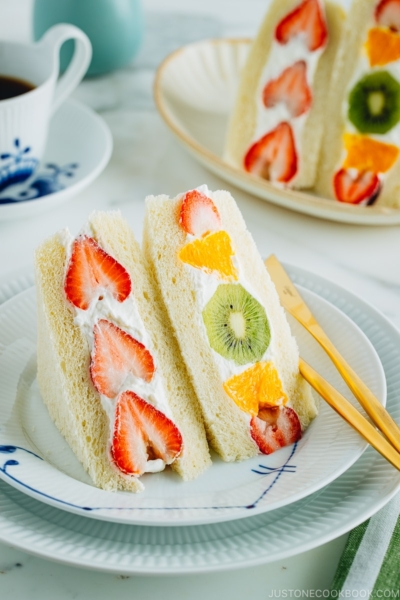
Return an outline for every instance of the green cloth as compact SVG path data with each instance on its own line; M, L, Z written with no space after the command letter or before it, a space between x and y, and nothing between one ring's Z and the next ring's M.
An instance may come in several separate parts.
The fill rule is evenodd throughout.
M354 557L363 538L365 532L369 523L369 519L350 532L345 548L342 555L330 590L337 592L342 589L343 585L350 570Z
M373 600L387 598L396 598L400 600L400 494L397 494L389 503L374 516L354 529L350 534L333 580L330 593L330 598L369 598Z

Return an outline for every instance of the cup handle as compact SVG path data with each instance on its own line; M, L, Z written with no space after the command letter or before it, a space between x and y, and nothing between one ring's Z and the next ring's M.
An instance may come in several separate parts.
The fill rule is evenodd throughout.
M57 70L59 65L59 54L61 46L64 42L70 39L75 39L75 50L71 61L65 73L61 76L56 84L51 112L53 113L73 91L83 78L89 66L92 55L92 48L91 43L88 37L81 29L69 24L57 24L48 30L39 41L38 44L42 46L48 46L54 53L54 58Z

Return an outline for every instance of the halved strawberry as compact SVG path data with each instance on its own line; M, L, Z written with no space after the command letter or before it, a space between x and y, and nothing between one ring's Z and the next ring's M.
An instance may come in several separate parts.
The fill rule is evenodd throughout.
M93 299L100 296L105 290L109 290L119 302L123 302L131 292L131 279L125 268L101 248L94 239L86 236L80 236L74 241L65 279L64 288L67 298L72 304L81 309L86 310Z
M258 446L261 452L265 454L270 454L283 447L291 444L297 441L301 438L301 427L299 419L296 413L292 408L286 407L265 407L260 410L257 416L252 418L250 426L251 430L251 436Z
M171 464L182 450L183 443L181 434L175 424L161 412L131 391L125 391L118 397L117 402L113 436L110 449L112 458L115 464L123 473L137 475L144 473L147 460L161 459L167 464Z
M378 24L384 27L387 27L393 31L400 32L400 0L382 0L377 6L375 10L375 18Z
M334 176L333 185L336 198L341 202L354 204L358 204L365 200L369 200L379 191L380 183L377 174L370 171L365 171L361 172L354 170L340 169Z
M94 325L94 343L91 358L90 372L93 383L98 392L110 398L115 398L129 373L148 382L152 379L155 369L153 358L145 346L130 335L106 319L101 319Z
M306 112L310 109L312 102L312 94L307 82L306 71L306 64L304 60L300 60L284 70L280 76L276 79L269 81L264 88L263 93L263 102L267 108L272 107L281 102L285 104L289 112L292 117L297 117Z
M269 132L251 146L244 159L244 168L248 171L261 177L268 180L288 183L295 175L297 171L297 156L293 134L291 127L287 122L282 122L273 130Z
M210 232L219 230L221 225L221 221L219 213L213 201L202 193L196 190L192 190L186 193L182 201L180 212L179 221L180 226L188 233L197 236L203 236Z
M320 5L319 0L304 0L301 4L280 21L276 28L275 33L277 41L282 44L286 44L292 37L300 35L303 37L309 50L314 51L320 48L326 43L328 35L327 27L325 17Z

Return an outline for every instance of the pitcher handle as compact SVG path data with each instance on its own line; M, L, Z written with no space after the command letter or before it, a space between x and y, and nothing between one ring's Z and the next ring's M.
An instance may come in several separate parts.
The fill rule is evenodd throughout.
M66 71L59 79L56 85L51 110L52 114L56 110L73 91L83 78L89 66L92 55L92 48L91 43L88 37L82 30L71 24L57 24L48 30L39 41L38 44L49 47L54 53L54 58L57 71L59 66L59 54L61 46L64 42L70 39L75 39L75 50L71 61Z

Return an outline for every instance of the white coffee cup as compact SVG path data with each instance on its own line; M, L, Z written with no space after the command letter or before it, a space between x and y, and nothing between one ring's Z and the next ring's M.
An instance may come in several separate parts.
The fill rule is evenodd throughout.
M72 92L83 78L89 66L92 53L91 44L85 33L75 26L67 24L59 24L48 30L38 43L32 44L24 44L5 41L0 42L0 75L23 80L31 84L35 88L20 95L0 101L0 191L15 183L22 183L34 173L42 157L45 148L50 118L54 112ZM61 45L69 39L75 39L75 51L69 67L59 79L59 53Z

